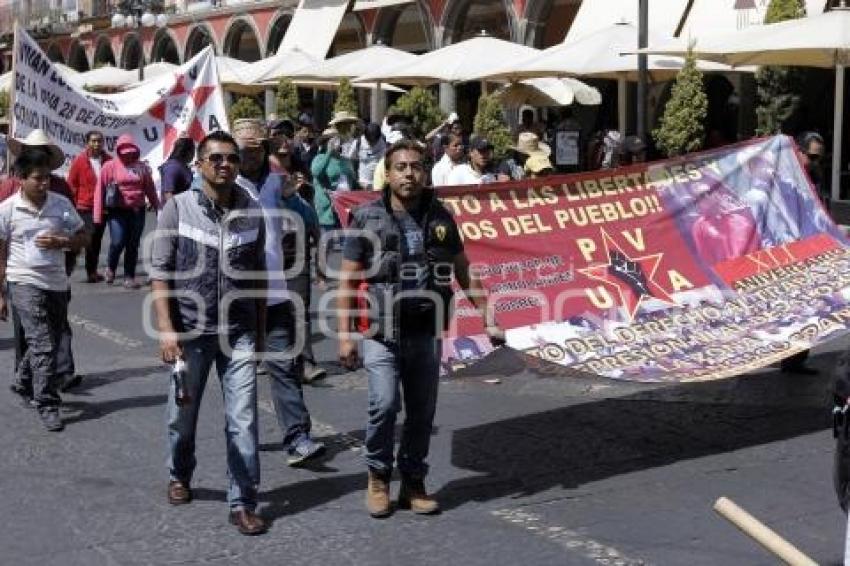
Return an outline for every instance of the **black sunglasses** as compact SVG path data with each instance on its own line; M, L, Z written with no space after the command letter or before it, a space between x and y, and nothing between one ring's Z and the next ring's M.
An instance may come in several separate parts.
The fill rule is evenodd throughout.
M215 165L220 165L226 160L228 164L237 165L241 162L241 158L238 154L234 153L212 153L203 158Z
M820 161L823 157L823 155L819 154L807 154L808 159L812 161Z

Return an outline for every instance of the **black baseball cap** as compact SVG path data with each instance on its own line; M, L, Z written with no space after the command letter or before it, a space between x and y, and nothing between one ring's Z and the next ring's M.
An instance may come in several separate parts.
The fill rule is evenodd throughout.
M479 150L477 151L493 150L494 146L487 138L483 137L476 137L471 138L469 146L470 150Z

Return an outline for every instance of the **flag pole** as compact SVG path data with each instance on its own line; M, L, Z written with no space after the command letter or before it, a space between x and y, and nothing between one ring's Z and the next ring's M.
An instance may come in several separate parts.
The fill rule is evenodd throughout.
M838 201L841 197L841 189L840 184L842 151L844 95L845 67L838 63L835 68L835 87L833 141L832 175L831 190L831 200Z
M8 127L6 149L6 162L7 172L10 176L12 164L10 147L8 141L14 137L15 128L15 98L17 82L16 77L16 61L18 57L19 47L19 34L20 26L16 17L13 24L13 44L12 55L11 80L8 97L8 106L7 110L8 118Z

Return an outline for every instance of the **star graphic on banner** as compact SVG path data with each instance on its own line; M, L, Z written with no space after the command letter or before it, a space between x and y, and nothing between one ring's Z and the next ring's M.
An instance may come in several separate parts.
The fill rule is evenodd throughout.
M174 85L168 93L148 111L148 114L164 123L163 156L166 157L170 154L176 140L182 133L198 142L206 135L206 131L196 115L201 108L205 105L210 96L215 91L215 86L195 86L190 90L186 87L187 75L178 73Z
M632 321L642 301L649 298L655 298L673 305L677 304L669 294L654 279L664 253L659 253L633 258L628 256L622 249L605 231L601 230L603 244L608 263L577 270L581 274L601 282L607 286L614 288L619 296L620 303L628 313Z

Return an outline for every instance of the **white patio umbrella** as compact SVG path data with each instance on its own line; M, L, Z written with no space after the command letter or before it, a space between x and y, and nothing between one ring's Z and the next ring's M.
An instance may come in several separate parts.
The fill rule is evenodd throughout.
M575 41L567 42L551 47L531 57L519 60L506 60L486 74L475 77L484 80L507 80L516 81L529 78L567 76L591 78L613 79L618 81L619 125L623 134L626 120L626 82L638 80L638 67L637 54L623 55L623 51L634 51L638 44L638 28L630 23L623 22L600 29ZM674 77L684 64L684 58L668 56L654 56L649 58L648 67L651 81L667 80ZM731 70L730 66L701 61L697 66L703 71L727 72Z
M153 78L165 75L169 75L175 71L178 67L178 65L164 61L150 63L144 67L144 77L149 78L147 77Z
M373 71L378 68L389 68L403 64L409 64L418 57L414 54L382 45L377 44L322 61L314 66L308 67L292 74L296 80L331 80L352 79ZM355 83L353 87L366 88L375 91L372 96L372 116L380 116L383 99L377 96L377 91L400 91L397 87L388 86L379 82Z
M389 82L395 84L428 85L440 82L461 82L478 80L500 66L506 61L515 61L528 58L539 53L539 50L514 43L486 36L477 36L419 56L411 62L406 62L382 69L378 69L355 78L355 82Z
M653 54L682 55L687 54L689 40L693 43L693 51L696 57L731 65L769 65L835 68L836 74L835 87L832 180L832 199L838 200L840 193L840 171L844 97L845 66L850 64L850 10L835 7L832 11L809 17L749 28L733 33L712 36L708 35L655 44L641 52Z
M86 87L96 89L115 89L120 90L128 87L138 81L138 71L119 68L110 65L106 65L91 70L68 76L69 80L75 85L81 88Z
M281 51L272 56L249 64L245 69L252 84L274 82L282 78L293 78L294 74L307 68L314 68L320 61L306 52L296 48L291 50Z
M335 80L322 80L307 78L295 78L291 82L298 87L313 88L320 90L337 90L341 81ZM379 89L386 92L405 93L405 89L388 84L378 83L354 83L350 86L357 89Z
M376 69L396 67L405 64L410 64L418 58L414 54L382 45L373 45L368 47L322 61L314 66L305 68L293 75L297 77L307 77L321 79L340 79L345 78L352 79L372 72Z
M154 62L145 66L144 73L144 81L135 81L123 88L126 90L131 90L141 85L150 83L159 79L162 77L171 77L171 76L179 66L168 62ZM134 75L138 71L133 71Z
M249 63L241 60L226 56L217 55L215 59L220 83L225 84L250 84Z
M597 105L601 103L601 95L597 89L573 78L537 78L509 84L497 90L496 94L504 105L511 108L527 105L542 107L553 106L567 106L577 102L583 105Z

